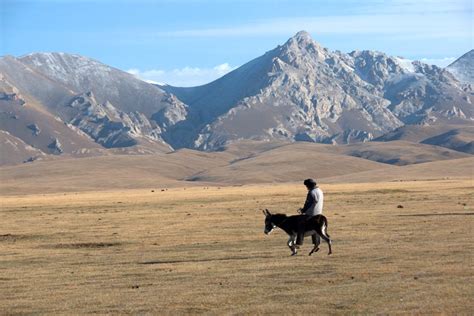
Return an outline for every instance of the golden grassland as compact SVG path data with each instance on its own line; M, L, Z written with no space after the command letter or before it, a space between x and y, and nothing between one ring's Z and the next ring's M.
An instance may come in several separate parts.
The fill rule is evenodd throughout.
M164 191L152 189L13 196L1 196L0 261L0 314L82 314L86 313L109 314L329 314L365 313L454 314L473 314L474 308L473 227L473 179L349 184L328 184L321 186L326 193L325 213L329 221L329 233L333 239L333 255L327 256L327 246L323 244L320 251L311 257L307 255L311 248L309 237L299 255L292 258L286 244L286 235L279 230L266 237L263 233L263 207L275 212L292 213L303 204L306 192L301 184L218 187L171 188Z

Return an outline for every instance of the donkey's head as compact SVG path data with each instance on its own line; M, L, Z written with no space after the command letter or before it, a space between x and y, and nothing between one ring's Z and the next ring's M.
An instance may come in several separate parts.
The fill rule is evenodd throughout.
M276 226L272 221L272 215L268 209L266 209L262 212L265 216L265 222L264 233L267 234L271 233L272 231Z

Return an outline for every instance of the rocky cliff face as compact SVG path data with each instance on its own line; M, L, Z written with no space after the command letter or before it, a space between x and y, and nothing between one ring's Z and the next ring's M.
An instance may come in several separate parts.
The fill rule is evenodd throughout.
M69 123L75 126L93 138L98 143L107 148L126 147L137 145L138 143L137 139L145 137L153 141L158 141L162 142L161 135L161 129L154 121L150 121L144 114L137 111L128 113L119 110L107 101L103 104L98 103L91 91L77 96L72 99L68 106L77 110L76 115L71 119Z
M170 147L161 137L162 131L179 120L170 113L182 111L183 104L173 96L157 87L139 80L127 73L82 56L59 53L37 53L18 58L7 56L0 60L0 102L11 105L18 104L22 106L12 106L8 116L10 120L1 128L8 127L8 131L34 147L39 146L37 139L44 137L40 149L59 155L65 153L83 153L95 147L112 148L119 148L144 145L151 151L169 151ZM57 135L48 133L44 126L44 113L63 125L58 133L65 134L73 134L87 142L92 141L101 146L84 146L83 142L59 140L55 142ZM165 113L164 117L169 117L169 121L164 122L163 128L152 117L161 111ZM26 116L18 112L28 112L28 123L21 120L12 121L12 117ZM22 131L26 127L31 132L27 135L39 136L35 138L26 135ZM53 145L62 143L62 147Z
M13 97L4 98L0 99L0 129L8 136L9 142L4 142L0 148L0 152L8 158L5 162L12 163L16 156L19 162L36 160L37 157L50 154L71 154L77 150L86 153L95 151L100 151L100 146L85 134L77 130L71 128L53 112L48 110L44 105L24 93L7 81L5 77L0 76L0 94L8 95ZM15 151L19 155L13 155ZM29 157L24 156L31 153ZM8 151L13 149L13 153ZM14 147L12 144L18 144Z

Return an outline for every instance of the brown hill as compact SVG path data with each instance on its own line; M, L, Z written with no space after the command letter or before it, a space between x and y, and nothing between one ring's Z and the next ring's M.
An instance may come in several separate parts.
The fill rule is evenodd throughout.
M207 170L196 174L187 179L191 181L201 181L234 184L262 183L267 182L281 182L298 181L305 178L311 177L318 178L345 174L381 168L390 168L391 166L363 159L337 154L331 153L332 146L326 144L304 143L294 143L269 150L248 158L235 161L227 165Z
M171 186L208 185L211 181L214 185L226 184L237 184L271 182L277 181L282 182L294 181L309 176L317 177L338 175L378 168L390 168L391 166L363 159L328 153L332 146L308 143L299 143L287 145L252 142L230 145L228 151L209 153L185 149L166 154L142 155L118 155L81 158L58 158L53 161L42 161L23 165L0 168L2 180L0 190L1 194L19 194L70 191L81 191L143 188L158 189Z
M452 160L438 161L420 164L410 165L398 167L394 166L391 168L377 170L373 170L334 177L330 177L323 179L324 182L329 183L360 182L373 182L396 181L423 180L430 180L456 178L474 179L474 157L467 157L469 158L464 158Z
M455 125L449 124L438 124L433 126L421 125L407 125L399 128L383 136L376 139L375 141L384 142L403 140L418 143L422 143L440 146L463 152L473 154L474 132L474 127L470 124Z
M457 128L453 129L439 135L434 136L429 138L422 141L423 144L431 144L444 147L471 154L474 154L474 126L467 126L469 127Z
M53 162L44 161L18 166L4 167L0 168L2 180L0 190L1 194L27 194L69 191L83 191L144 188L159 189L171 186L185 186L194 184L180 182L179 180L210 167L227 163L227 159L220 159L218 154L210 154L199 152L192 153L179 151L171 154L139 155L119 155L82 158L58 159Z
M362 144L361 149L354 145L340 146L301 142L290 144L246 141L229 145L225 151L211 153L185 149L169 153L160 153L149 155L114 155L80 158L80 159L65 155L58 156L53 160L36 161L32 163L14 166L0 167L0 194L27 194L72 191L85 191L123 189L143 189L158 190L168 187L175 187L219 185L238 185L256 183L277 183L299 181L305 178L312 177L329 182L357 182L388 181L400 179L426 179L452 177L471 177L474 157L416 164L402 167L351 156L357 150L389 158L398 157L399 161L413 161L431 158L442 159L443 151L449 152L444 158L468 155L443 149L439 152L436 146L414 144L407 142L394 142L378 144Z
M335 152L352 156L389 164L398 165L405 165L422 163L441 160L456 159L467 157L470 157L471 155L439 146L415 143L404 141L393 141L389 142L371 142L354 144L334 147Z

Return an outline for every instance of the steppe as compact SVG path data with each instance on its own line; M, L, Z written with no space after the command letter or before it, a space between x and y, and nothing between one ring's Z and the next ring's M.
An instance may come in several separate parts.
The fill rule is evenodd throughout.
M26 185L27 180L38 181L39 177L7 180L11 168L1 173L11 189L4 185L1 200L0 258L1 314L9 315L32 314L243 314L247 315L272 314L472 314L474 288L473 197L472 162L456 164L465 170L442 178L437 173L447 169L430 169L431 178L422 172L430 163L402 167L392 166L385 171L387 181L381 181L383 169L376 169L374 178L369 177L370 171L362 171L360 180L355 174L320 181L326 197L324 211L329 221L329 233L333 239L333 255L327 256L327 246L323 244L320 251L311 257L306 255L312 247L308 238L300 254L292 258L286 244L286 235L278 229L269 236L264 235L262 209L291 214L304 203L305 189L300 182L233 185L204 185L200 182L152 182L149 178L137 188L91 186L92 190L85 190L79 173L69 177L70 186L48 188L48 183L43 176L43 189ZM84 173L92 185L100 181L100 175L95 179Z

